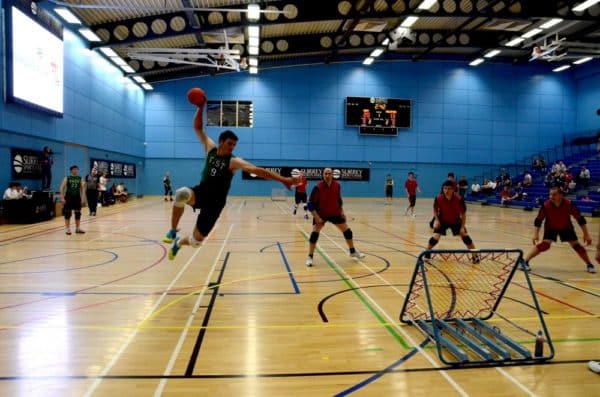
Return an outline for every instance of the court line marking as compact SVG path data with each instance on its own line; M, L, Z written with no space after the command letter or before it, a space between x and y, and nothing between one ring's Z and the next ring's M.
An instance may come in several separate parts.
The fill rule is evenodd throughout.
M178 341L173 351L163 374L165 376L170 375L173 368L182 348L191 325L194 320L201 302L206 292L209 288L209 284L215 270L220 261L221 256L224 250L235 224L232 223L221 245L221 247L206 278L206 285L198 295L198 297L188 318L185 326L181 333ZM154 392L155 397L161 396L167 383L167 379L162 378ZM201 250L197 249L193 256L188 261L190 264L192 261Z
M167 295L167 293L175 284L184 273L192 262L196 255L201 251L201 246L190 258L176 275L163 293L150 309L145 318L151 315L158 306L160 305ZM105 377L120 358L136 336L139 330L135 329L129 336L125 342L99 374ZM92 396L101 383L104 378L97 378L84 394L85 397Z

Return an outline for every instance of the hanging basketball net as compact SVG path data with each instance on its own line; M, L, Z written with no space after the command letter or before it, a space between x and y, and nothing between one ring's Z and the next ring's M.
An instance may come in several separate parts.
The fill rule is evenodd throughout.
M513 277L518 268L522 270L522 250L434 250L424 252L418 257L408 292L400 314L400 321L414 325L435 342L440 360L447 365L493 364L552 359L554 355L554 349L527 271L523 271L524 281L514 281ZM548 347L544 355L544 344Z

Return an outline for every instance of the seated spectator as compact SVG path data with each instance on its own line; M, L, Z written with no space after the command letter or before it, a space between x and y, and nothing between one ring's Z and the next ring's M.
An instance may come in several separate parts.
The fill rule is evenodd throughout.
M13 200L20 199L24 198L21 184L17 182L10 182L9 186L5 191L3 197L4 200Z
M122 182L117 185L116 186L115 192L113 193L115 197L115 200L119 202L126 202L128 197L128 193L126 188L125 187L124 182L123 184Z
M533 182L531 174L530 175L529 171L525 171L524 174L522 184L523 187L529 187L533 185Z
M487 180L487 178L484 182L484 184L481 188L481 190L484 194L489 195L490 195L494 194L495 188L496 190L497 183L491 180Z
M538 158L536 157L534 157L532 161L532 166L531 166L533 170L539 171L540 169L540 163Z
M512 195L509 186L505 185L502 190L500 198L501 200L501 204L506 206L507 205L512 201Z
M591 176L589 169L587 169L585 165L583 166L582 166L579 174L577 179L577 183L581 184L582 187L587 189L589 187L589 183Z
M523 187L521 182L519 182L515 188L513 192L513 196L511 196L511 200L523 200L527 195L528 194L523 192Z
M587 195L582 198L581 197L581 201L588 202L594 202L596 201L592 199Z
M473 196L477 196L479 195L481 191L481 187L477 181L473 181L475 182L471 185L471 193Z

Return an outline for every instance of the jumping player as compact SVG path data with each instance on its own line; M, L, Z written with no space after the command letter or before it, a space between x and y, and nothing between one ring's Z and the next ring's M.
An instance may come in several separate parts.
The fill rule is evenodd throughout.
M306 191L308 185L307 180L302 171L298 171L298 183L295 187L295 204L293 208L293 215L297 215L297 210L300 203L304 203L303 208L305 213L304 215L304 219L308 219L307 195Z
M532 240L534 246L524 258L524 266L526 270L530 270L529 261L541 253L549 249L552 243L557 241L557 236L560 236L561 240L568 242L586 264L586 268L589 273L595 273L596 271L594 266L591 262L586 250L579 242L573 225L571 221L572 216L580 226L583 232L583 239L586 245L590 245L592 241L586 225L586 221L579 211L575 204L569 199L563 197L564 193L559 186L553 186L550 190L549 199L545 201L534 221L535 230ZM539 238L539 234L542 224L544 224L544 232L542 242Z
M204 146L206 154L206 160L200 184L192 188L188 187L183 187L176 190L171 219L171 228L164 238L162 242L173 243L169 251L169 259L173 260L183 245L190 245L195 248L199 247L214 226L224 207L234 173L238 168L262 178L279 181L289 189L291 185L297 183L297 178L283 177L233 155L233 151L239 138L229 129L221 133L218 140L218 146L211 138L207 136L203 128L203 103L198 108L194 117L193 125L197 136ZM182 238L177 237L177 228L184 211L186 204L200 211L192 234Z

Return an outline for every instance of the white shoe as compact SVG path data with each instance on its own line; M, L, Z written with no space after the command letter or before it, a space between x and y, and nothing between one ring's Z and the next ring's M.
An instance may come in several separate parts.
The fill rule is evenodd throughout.
M600 362L598 361L590 361L588 364L589 369L594 372L596 373L600 373Z
M305 263L307 267L312 267L313 265L313 258L309 256L308 256Z
M361 259L365 257L365 254L357 250L355 250L355 252L350 254L350 257L359 260L357 259Z

